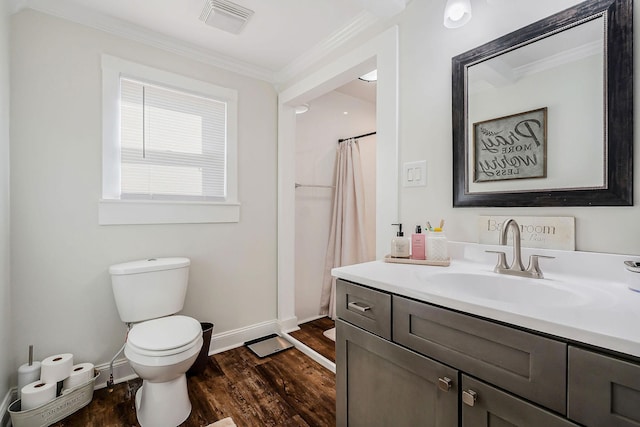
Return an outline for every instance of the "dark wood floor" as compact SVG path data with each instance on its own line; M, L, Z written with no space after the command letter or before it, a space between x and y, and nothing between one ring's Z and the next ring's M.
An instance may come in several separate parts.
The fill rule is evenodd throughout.
M252 427L279 426L322 427L335 426L335 375L296 349L292 349L261 359L245 347L240 347L210 357L205 371L201 374L188 379L189 394L193 407L190 417L181 426L188 427L204 426L227 417L232 417L238 427ZM64 427L138 426L135 414L134 394L141 384L141 380L137 379L116 385L110 394L107 389L96 390L92 403L53 426Z
M335 343L331 340L323 335L323 332L334 327L335 327L335 322L328 317L325 317L301 324L299 325L300 330L291 333L290 335L302 342L320 354L335 363Z

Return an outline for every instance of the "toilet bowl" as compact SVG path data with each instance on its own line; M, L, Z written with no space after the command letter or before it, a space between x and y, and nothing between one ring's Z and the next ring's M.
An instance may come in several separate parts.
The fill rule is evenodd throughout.
M197 358L203 343L201 324L196 320L186 316L174 315L135 324L129 331L124 353L132 368L144 382L136 394L136 415L141 426L165 427L175 427L187 419L191 410L191 404L188 397L186 378L185 374Z

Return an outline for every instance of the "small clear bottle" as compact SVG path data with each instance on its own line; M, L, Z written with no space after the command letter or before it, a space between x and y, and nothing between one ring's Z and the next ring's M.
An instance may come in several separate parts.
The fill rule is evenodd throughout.
M449 260L448 247L447 237L441 228L437 227L430 231L427 238L427 260L432 261L445 261Z

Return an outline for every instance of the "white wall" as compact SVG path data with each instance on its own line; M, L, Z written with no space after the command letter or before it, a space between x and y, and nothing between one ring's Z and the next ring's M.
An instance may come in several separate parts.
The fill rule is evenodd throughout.
M540 19L578 3L574 0L543 0L532 2L525 0L499 1L493 6L483 2L473 2L474 16L469 24L457 30L445 29L441 23L441 10L437 3L422 1L412 1L402 18L401 33L401 81L406 82L401 88L401 162L426 158L428 162L428 188L401 189L401 218L408 223L413 218L447 218L447 236L453 240L477 242L477 216L482 215L531 215L572 216L576 217L576 246L577 250L619 253L640 253L640 235L637 218L640 213L640 207L472 208L452 208L451 65L451 57ZM636 201L640 192L640 174L636 173L634 181ZM635 162L640 165L640 152L636 149ZM635 31L636 43L639 33Z
M400 86L400 163L427 159L427 187L400 188L400 220L407 225L446 218L446 234L451 240L477 242L477 216L482 215L523 215L574 216L576 220L576 246L578 250L604 252L636 254L640 253L639 207L612 207L496 208L452 208L451 58L455 56L531 23L579 3L581 0L516 0L488 2L472 2L473 19L460 29L445 29L441 23L445 1L413 0L404 12L384 25L398 25L400 32L399 54ZM332 53L313 69L335 60L348 51L354 49L385 28L377 27ZM636 202L640 199L640 174L636 172L634 180ZM636 165L640 164L640 150L635 150L634 158ZM635 31L635 45L640 44L640 32ZM634 8L635 22L639 22L639 9ZM393 235L393 229L389 227L389 240ZM636 80L640 68L636 66ZM640 112L636 107L636 118Z
M332 91L310 102L310 111L296 117L296 182L300 184L327 185L335 185L335 173L337 141L342 138L359 135L375 131L376 127L375 105L336 91ZM328 188L299 187L295 192L295 312L297 319L301 323L318 316L319 312L326 253L332 214L334 190ZM362 139L360 143L365 189L366 213L365 224L370 259L375 259L375 136Z
M9 58L10 54L9 37L9 19L8 2L4 1L0 3L0 342L3 343L0 353L0 407L11 385L9 381L10 375L13 370L14 355L12 351L10 305L9 243L9 131L10 78L9 73ZM4 414L0 414L0 424Z
M191 258L190 283L184 313L200 320L215 323L215 334L274 320L276 316L276 93L270 84L238 75L89 28L26 9L12 17L11 187L12 199L11 273L13 288L13 329L15 333L15 354L22 358L29 343L35 344L37 359L60 352L72 352L80 362L107 363L123 342L125 329L116 312L107 270L110 264L149 257L184 256ZM237 90L239 97L239 131L238 152L240 224L149 225L141 226L98 226L98 201L101 195L101 53L108 54Z

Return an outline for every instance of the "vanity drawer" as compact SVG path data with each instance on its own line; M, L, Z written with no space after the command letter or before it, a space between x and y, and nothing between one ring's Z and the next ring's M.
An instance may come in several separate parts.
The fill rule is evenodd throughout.
M440 361L549 408L562 414L566 414L566 363L567 345L564 343L438 307L400 297L393 296L393 341Z
M336 311L338 317L377 335L390 340L391 338L391 295L360 286L338 279L336 283Z
M491 386L478 380L462 375L462 426L485 427L501 426L522 427L579 427L578 425L568 420Z
M607 427L612 426L623 427L640 426L640 365L624 361L590 351L570 346L569 350L568 385L568 417L576 421L592 427Z

